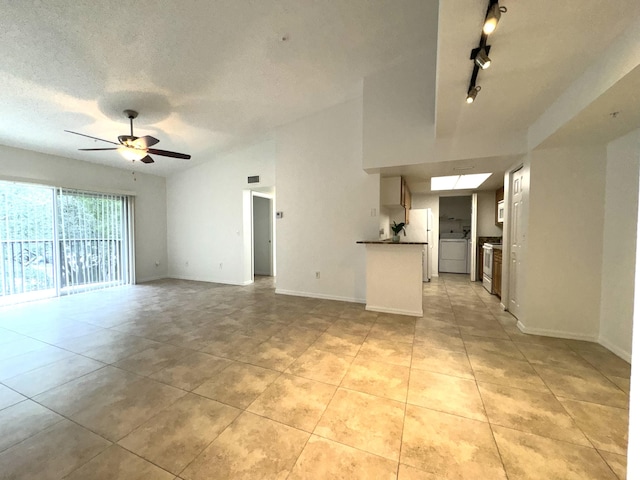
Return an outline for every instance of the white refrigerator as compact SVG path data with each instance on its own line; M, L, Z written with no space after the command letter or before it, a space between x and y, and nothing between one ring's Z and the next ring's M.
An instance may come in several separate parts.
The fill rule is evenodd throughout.
M409 224L405 227L406 237L402 240L418 242L426 242L423 251L423 281L428 282L431 278L432 260L433 240L432 236L433 218L431 209L409 209Z

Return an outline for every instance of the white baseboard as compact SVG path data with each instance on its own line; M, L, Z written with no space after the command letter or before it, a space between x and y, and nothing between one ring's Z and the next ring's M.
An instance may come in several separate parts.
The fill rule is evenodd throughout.
M583 334L553 329L543 329L526 327L519 319L517 325L522 332L528 334L560 338L578 340L594 342L598 343L598 339L597 335L591 334Z
M162 276L157 276L140 278L136 278L136 284L144 283L154 281L161 280L169 278L171 278L166 275L160 275Z
M276 288L275 293L278 294L314 298L330 300L341 301L355 303L366 303L365 299L362 299L350 297L344 297L324 294L312 292L304 292L281 289Z
M367 311L371 311L385 313L402 315L416 317L423 317L423 310L418 311L397 309L367 305L365 308Z
M190 276L174 275L169 275L164 278L169 278L181 280L194 281L212 283L227 285L244 286L254 283L252 281L248 281L248 283L244 282L238 282L229 280L219 279L206 278Z
M605 338L600 336L598 340L598 343L606 348L616 355L624 360L629 363L631 363L631 353L617 346L612 342Z

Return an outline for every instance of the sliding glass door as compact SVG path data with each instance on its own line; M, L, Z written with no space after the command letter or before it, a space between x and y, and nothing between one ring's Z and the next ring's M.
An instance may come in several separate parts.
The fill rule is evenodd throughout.
M56 295L56 278L54 238L54 189L47 187L1 182L0 190L0 303L11 303Z
M4 304L131 283L132 279L132 263L130 259L132 239L132 200L126 195L113 195L15 183L0 182L0 304Z

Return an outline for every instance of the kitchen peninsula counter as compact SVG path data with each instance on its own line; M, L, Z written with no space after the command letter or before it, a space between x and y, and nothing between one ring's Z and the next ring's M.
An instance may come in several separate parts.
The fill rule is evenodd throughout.
M423 249L427 242L393 242L389 240L363 240L356 243L365 245L367 269L366 274L366 310L372 311L421 317L423 313L422 304L423 290Z

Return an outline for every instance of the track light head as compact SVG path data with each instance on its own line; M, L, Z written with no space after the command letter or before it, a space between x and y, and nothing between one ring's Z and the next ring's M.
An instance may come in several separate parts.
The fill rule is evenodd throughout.
M471 57L474 61L477 66L484 70L488 68L491 64L491 60L488 55L490 49L490 45L486 45L486 46L472 50Z
M494 2L492 1L487 13L483 27L483 32L485 35L489 35L494 32L501 17L501 13L505 13L507 11L506 7L500 7L499 3L497 0Z
M466 100L466 103L469 104L473 103L476 97L478 92L481 90L481 86L474 86L469 88Z

